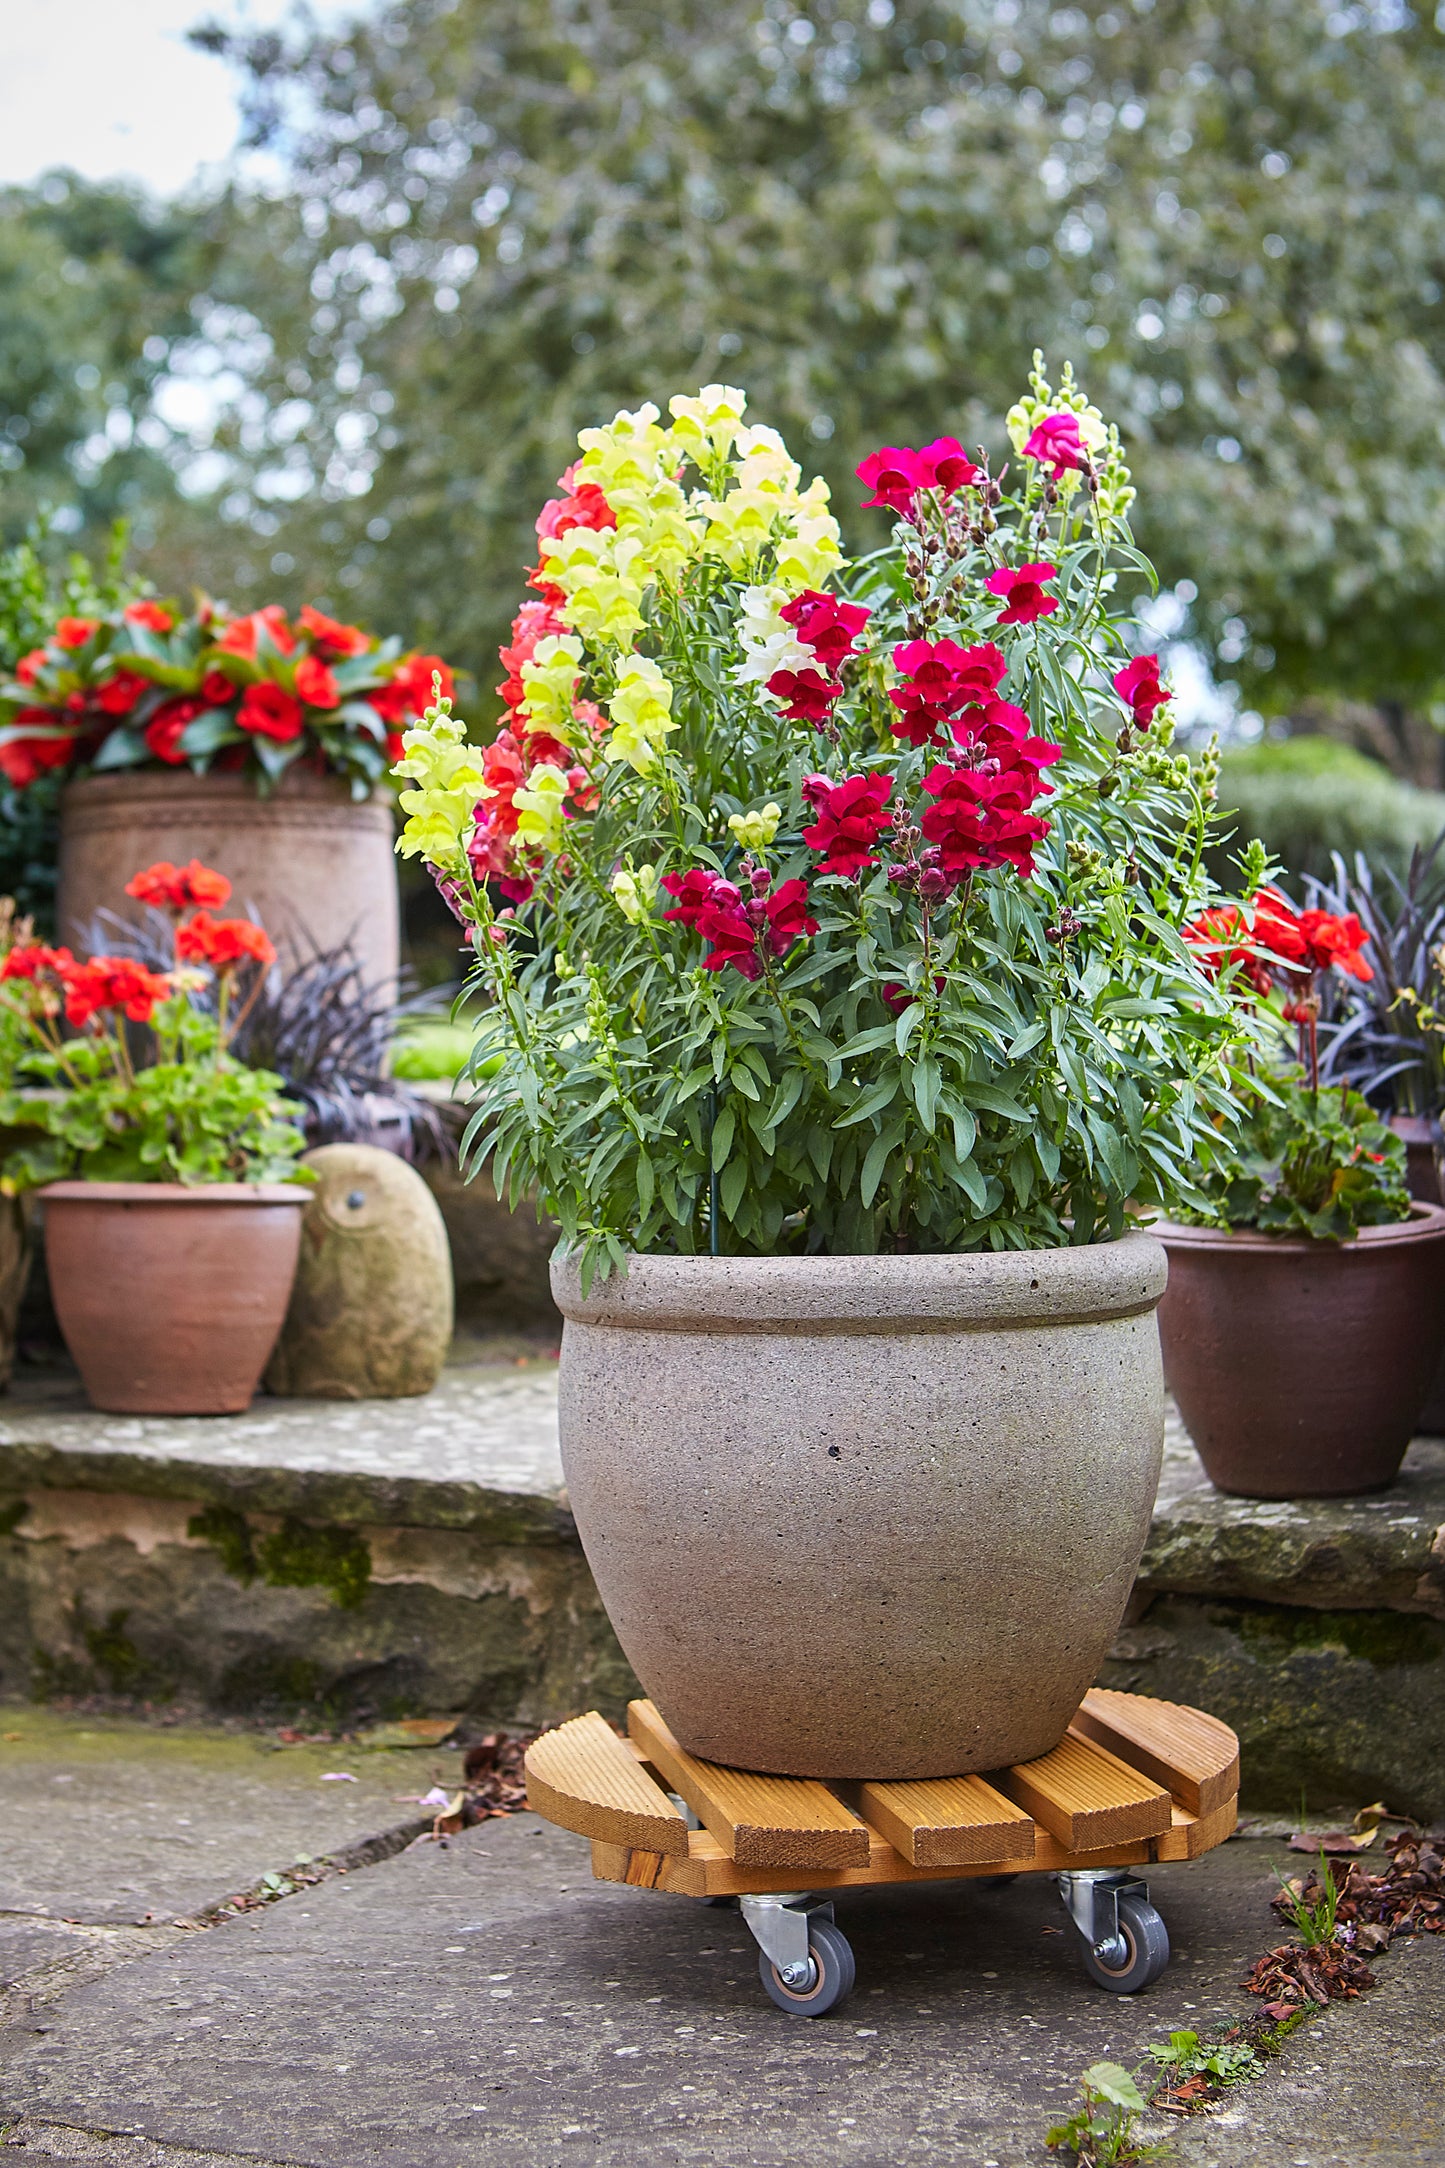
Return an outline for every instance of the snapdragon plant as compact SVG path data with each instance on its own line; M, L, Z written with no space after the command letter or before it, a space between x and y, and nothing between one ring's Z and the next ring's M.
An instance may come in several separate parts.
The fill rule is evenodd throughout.
M1224 1148L1235 1116L1230 1057L1248 1026L1181 934L1208 901L1214 761L1179 756L1156 658L1133 653L1127 601L1153 583L1126 524L1133 493L1118 440L1068 376L1053 390L1037 362L1029 394L1007 417L1017 459L997 475L953 440L875 453L858 469L869 497L897 514L892 545L850 566L820 483L807 485L774 431L745 424L743 394L721 385L591 430L538 523L541 558L504 659L509 725L490 747L472 746L444 700L404 740L401 851L424 856L471 934L489 1002L473 1059L477 1098L463 1150L515 1198L534 1189L590 1272L635 1251L860 1253L1079 1245L1121 1234L1133 1209L1197 1199L1199 1170Z

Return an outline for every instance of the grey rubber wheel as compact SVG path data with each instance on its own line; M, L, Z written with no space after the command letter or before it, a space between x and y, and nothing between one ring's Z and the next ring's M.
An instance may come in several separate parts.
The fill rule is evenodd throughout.
M760 1952L760 1974L765 1988L777 2006L793 2016L820 2017L843 2001L854 1985L856 1969L852 1947L837 1926L823 1920L809 1922L809 1953L813 1974L811 1982L800 1988L789 1987L766 1952Z
M1092 1946L1084 1944L1083 1960L1086 1971L1096 1984L1115 1994L1139 1993L1163 1972L1169 1960L1170 1948L1166 1926L1160 1914L1146 1899L1134 1892L1120 1897L1118 1904L1119 1931L1125 1945L1125 1954L1115 1966L1102 1962Z

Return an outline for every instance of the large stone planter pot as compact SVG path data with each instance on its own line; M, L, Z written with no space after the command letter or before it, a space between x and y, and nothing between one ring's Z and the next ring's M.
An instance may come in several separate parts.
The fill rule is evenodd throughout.
M293 963L350 941L368 980L377 985L394 982L398 968L399 914L392 806L384 796L354 802L345 779L297 771L293 766L270 797L262 799L246 776L149 769L88 776L69 784L62 795L57 910L60 939L76 947L101 908L142 917L122 892L134 872L160 859L184 864L194 857L225 874L233 884L232 912L253 907L286 961Z
M206 1415L241 1412L248 1406L282 1325L298 1260L302 1211L311 1192L299 1184L219 1184L196 1189L164 1184L64 1181L38 1191L45 1207L45 1240L52 1295L62 1331L93 1405L108 1412Z
M1160 1310L1166 1376L1211 1481L1233 1495L1265 1499L1355 1495L1388 1486L1397 1475L1445 1343L1445 1208L1416 1202L1409 1222L1363 1229L1357 1239L1338 1244L1169 1224L1154 1229L1170 1255L1169 1287Z
M1004 1254L782 1258L640 1258L583 1297L574 1260L554 1260L553 1289L565 1317L560 1394L561 1443L570 1501L599 1590L630 1663L685 1747L723 1763L809 1776L925 1777L986 1769L1037 1756L1056 1745L1096 1673L1124 1612L1149 1524L1163 1444L1162 1378L1155 1313L1167 1271L1157 1242L1135 1235L1100 1247Z

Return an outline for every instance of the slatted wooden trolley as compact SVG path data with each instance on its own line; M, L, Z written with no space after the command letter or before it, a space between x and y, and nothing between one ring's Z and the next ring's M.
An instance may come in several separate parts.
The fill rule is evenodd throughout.
M989 1773L923 1781L825 1782L762 1775L698 1760L681 1747L649 1700L629 1704L627 1741L594 1711L540 1736L525 1757L529 1804L545 1818L590 1839L596 1878L710 1900L736 1900L759 1946L762 1981L776 2004L793 2014L816 2017L840 2002L854 1983L854 1955L833 1918L831 1891L877 1884L1050 1872L1082 1938L1084 1967L1100 1986L1117 1993L1137 1992L1160 1974L1170 1955L1167 1932L1138 1869L1152 1862L1193 1860L1224 1841L1235 1827L1239 1769L1238 1742L1230 1728L1205 1712L1143 1696L1098 1689L1088 1693L1060 1746L1036 1761Z

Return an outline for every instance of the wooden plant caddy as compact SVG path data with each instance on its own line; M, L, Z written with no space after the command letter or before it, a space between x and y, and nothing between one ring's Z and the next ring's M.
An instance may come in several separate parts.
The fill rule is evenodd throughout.
M853 1954L832 1918L831 1891L881 1884L1050 1872L1084 1941L1084 1966L1100 1986L1133 1993L1157 1976L1169 1958L1167 1933L1136 1870L1152 1862L1193 1860L1223 1842L1235 1827L1239 1766L1236 1734L1205 1712L1143 1696L1095 1688L1085 1698L1060 1745L1037 1760L987 1774L917 1781L831 1782L761 1775L700 1760L681 1748L649 1700L629 1704L627 1741L594 1711L541 1735L525 1756L529 1805L547 1819L590 1839L595 1878L710 1900L736 1900L760 1946L763 1983L779 2006L799 2015L822 2015L853 1985Z

